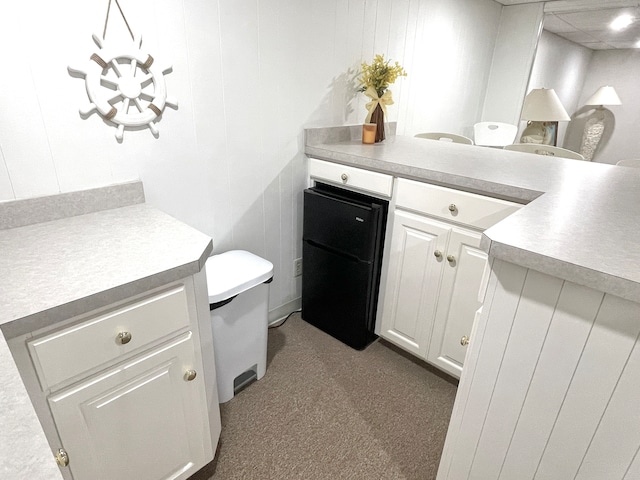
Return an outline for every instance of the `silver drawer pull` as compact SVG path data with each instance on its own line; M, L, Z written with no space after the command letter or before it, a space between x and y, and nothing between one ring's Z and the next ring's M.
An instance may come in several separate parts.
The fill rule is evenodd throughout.
M116 343L121 344L119 345L124 345L130 342L132 338L132 336L130 332L125 331L117 334L116 339Z
M348 179L348 175L346 173L342 173L341 178L343 182L343 183L347 183Z
M197 375L196 371L194 370L187 370L184 375L185 382L186 381L191 381L195 379Z
M453 263L455 262L455 256L453 255L448 255L447 258L448 262Z
M440 258L442 257L442 252L438 250L435 250L434 252L434 256L439 259Z
M450 212L454 213L457 212L458 209L456 205L454 204L450 204L448 208Z
M463 346L467 346L469 343L469 337L465 335L461 338L460 343Z

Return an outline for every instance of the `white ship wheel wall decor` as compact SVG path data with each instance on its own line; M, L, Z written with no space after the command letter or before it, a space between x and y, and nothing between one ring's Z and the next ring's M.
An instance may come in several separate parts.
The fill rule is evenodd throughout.
M92 38L100 49L98 53L92 54L85 67L67 67L72 76L84 76L89 103L79 108L81 116L85 118L97 111L103 119L117 126L116 139L121 143L126 128L133 130L148 126L155 138L159 135L156 124L166 105L177 108L177 101L167 96L164 75L171 71L171 65L159 65L152 56L141 51L142 36L134 37L130 47L112 47L95 33Z

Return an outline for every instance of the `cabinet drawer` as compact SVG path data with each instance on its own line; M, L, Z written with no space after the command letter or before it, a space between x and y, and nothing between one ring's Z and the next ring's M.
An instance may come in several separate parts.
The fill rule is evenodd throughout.
M443 187L418 182L404 179L398 179L397 190L397 206L423 213L449 221L478 228L483 230L488 228L520 209L522 205L502 200Z
M358 190L366 192L375 193L387 197L391 197L393 182L393 177L389 175L357 168L314 159L309 159L309 174L312 179L326 182L337 185L343 185Z
M190 325L186 293L184 284L162 293L99 315L84 322L29 341L27 345L43 390L142 347L180 329ZM129 332L132 337L125 344L117 338L121 332Z

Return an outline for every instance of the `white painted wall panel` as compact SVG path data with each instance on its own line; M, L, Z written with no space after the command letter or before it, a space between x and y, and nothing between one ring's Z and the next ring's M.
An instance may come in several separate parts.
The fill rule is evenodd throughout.
M397 104L390 106L388 120L400 120L399 133L411 135L423 130L457 130L478 120L501 8L494 0L330 0L321 2L309 0L171 0L120 2L133 30L143 35L143 49L173 65L173 71L165 76L169 94L178 100L178 110L167 108L158 125L161 134L156 140L147 129L126 133L123 143L115 142L115 130L95 114L82 120L77 109L88 102L82 79L69 76L66 66L83 64L96 49L90 34L102 31L107 3L70 0L63 5L43 0L3 3L0 7L0 41L6 46L3 59L15 75L0 75L0 87L5 93L0 110L0 144L5 155L0 167L0 201L87 188L142 178L149 203L214 237L214 252L246 247L274 263L275 279L271 287L270 308L274 309L300 297L300 278L293 278L293 260L301 256L302 192L306 175L302 132L304 127L356 123L364 121L366 97L357 91L356 77L362 61L370 62L376 52L401 63L410 74L391 87ZM128 33L116 8L112 9L106 39L128 41ZM429 91L428 86L441 87L438 92Z
M640 332L640 313L638 304L606 295L601 307L566 396L554 425L553 431L548 441L536 474L536 478L544 479L561 478L574 478L610 400ZM610 477L604 475L599 478L620 478L615 476Z
M490 404L485 423L479 442L469 479L481 479L498 478L504 459L504 454L507 450L520 415L541 349L553 316L563 282L559 279L551 279L547 276L534 271L529 271L522 294L523 298L518 307L502 362L505 368L500 371L493 393L494 398Z
M0 202L7 200L13 200L15 196L11 182L2 150L2 147L0 143Z
M508 479L521 477L528 478L533 477L563 401L592 326L603 295L590 289L565 282L548 332L521 410L517 425L510 443L499 479Z
M538 3L506 6L502 11L502 18L499 31L482 114L482 121L496 121L518 125L522 106L527 90L527 86L543 18L543 2Z
M612 480L636 478L639 470L638 457L640 450L640 416L635 414L639 395L640 357L639 332L640 305L529 270L524 281L521 267L494 260L480 325L475 328L459 389L438 475L438 480L467 478L472 479L603 479Z
M492 398L497 378L500 372L507 343L522 289L526 279L527 269L502 262L493 264L501 272L492 292L487 295L493 298L492 304L483 306L482 318L491 318L485 328L482 344L477 344L472 340L470 353L478 351L478 356L474 366L474 378L466 378L466 382L471 382L470 388L461 383L461 388L469 388L469 393L462 416L460 427L461 434L457 435L455 447L446 445L445 448L454 448L448 470L442 470L441 478L456 479L468 477L474 460L474 456Z
M616 479L624 477L637 456L640 446L640 415L638 415L638 399L640 395L640 347L637 342L620 377L610 400L576 476L576 480ZM636 321L640 313L640 306L636 304L632 308L635 312Z

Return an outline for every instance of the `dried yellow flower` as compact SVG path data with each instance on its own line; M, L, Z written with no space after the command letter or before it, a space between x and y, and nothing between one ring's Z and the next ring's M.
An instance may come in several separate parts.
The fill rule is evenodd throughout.
M407 76L406 71L401 67L397 61L392 65L390 65L390 60L385 61L384 55L376 54L371 65L367 64L366 62L362 63L362 75L360 81L361 86L360 91L364 91L370 86L375 89L379 96L382 96L387 88L400 76Z

